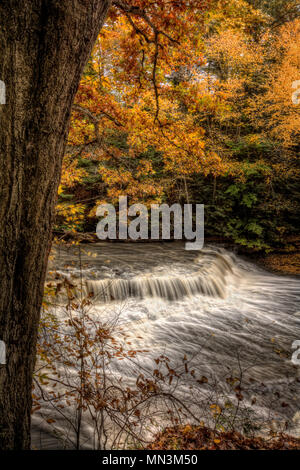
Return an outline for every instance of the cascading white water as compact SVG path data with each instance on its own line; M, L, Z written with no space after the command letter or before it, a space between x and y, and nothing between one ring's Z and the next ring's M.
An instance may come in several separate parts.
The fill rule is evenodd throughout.
M290 427L297 424L294 419L300 411L300 368L291 362L293 341L300 340L300 299L299 278L273 275L223 249L210 247L198 252L186 252L181 243L129 244L117 244L101 243L87 247L75 248L58 250L49 272L49 279L59 278L56 283L67 277L76 286L78 299L89 295L95 317L105 320L117 315L126 333L130 336L133 348L149 351L139 357L144 369L153 371L153 359L163 352L174 364L179 363L184 355L191 357L191 365L205 376L219 384L224 381L225 373L238 374L240 369L244 370L244 400L255 415L265 417L271 414L279 421L288 422ZM122 361L115 364L115 372L121 374L128 381L135 380L134 371L130 362ZM35 434L38 437L38 425L34 416ZM182 393L189 394L189 382ZM55 313L63 316L63 311L58 308ZM203 394L208 391L203 383ZM257 402L252 404L254 394Z
M92 280L85 280L83 294L93 296L98 302L121 301L130 298L140 298L142 299L154 297L165 299L171 301L179 300L186 296L190 297L199 294L224 298L226 295L226 275L232 272L232 264L225 255L216 254L215 258L211 262L207 267L203 268L201 272L191 275L171 276L173 275L155 276L142 276L130 279L114 279Z

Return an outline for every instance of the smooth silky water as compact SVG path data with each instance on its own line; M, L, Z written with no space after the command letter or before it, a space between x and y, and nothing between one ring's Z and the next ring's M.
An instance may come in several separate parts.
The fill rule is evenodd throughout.
M53 272L82 286L81 297L90 293L93 305L93 314L104 321L117 315L122 328L132 337L132 348L150 351L141 357L143 367L150 371L154 369L154 359L162 353L170 358L173 365L181 363L184 356L191 358L197 373L202 374L210 380L223 381L225 376L237 374L243 371L247 391L243 400L249 400L249 406L257 416L274 419L286 423L290 433L300 435L300 367L292 363L292 343L300 338L300 287L299 278L274 275L220 247L207 246L201 251L185 251L183 243L110 243L100 242L96 244L57 248L49 267L49 280ZM39 416L33 415L33 447L57 447L58 443L50 437ZM130 362L122 361L115 364L115 370L131 383L136 377ZM187 379L186 390L180 390L184 395L189 393L189 384ZM250 401L254 394L256 398L255 404Z

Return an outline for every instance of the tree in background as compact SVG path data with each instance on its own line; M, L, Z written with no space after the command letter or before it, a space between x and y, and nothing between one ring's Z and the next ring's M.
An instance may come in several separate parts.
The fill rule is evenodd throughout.
M219 0L211 2L204 15L191 15L185 8L176 19L170 14L156 43L155 32L139 17L119 16L117 22L113 12L100 34L81 82L74 107L64 173L66 177L61 188L57 229L94 230L96 206L103 201L117 203L119 196L126 193L132 202L190 202L206 204L206 235L225 237L250 250L268 250L286 244L287 237L294 235L297 224L297 174L296 162L298 134L299 108L292 103L292 82L300 76L297 39L298 10L294 1L286 2L284 10L281 1L272 2L237 0ZM177 48L177 36L184 29L183 47ZM81 180L74 184L77 172L84 170ZM294 195L290 202L285 195L291 191Z

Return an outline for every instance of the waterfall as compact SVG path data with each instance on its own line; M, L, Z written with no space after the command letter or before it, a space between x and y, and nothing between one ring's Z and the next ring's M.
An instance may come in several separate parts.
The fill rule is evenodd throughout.
M228 274L232 272L232 267L229 259L219 254L214 253L214 259L211 260L211 264L204 268L200 272L190 275L174 276L168 275L153 277L141 276L130 279L114 279L92 280L85 280L84 287L84 295L88 295L93 297L98 301L107 302L124 300L128 298L139 298L156 297L173 301L199 294L215 297L226 298L226 278Z
M299 279L291 276L285 277L271 274L253 264L218 247L210 246L199 252L186 251L181 244L113 244L104 242L82 249L80 261L78 257L78 247L60 248L48 278L50 285L58 290L55 299L49 297L50 312L58 321L63 332L70 315L76 317L77 300L91 295L91 305L87 303L87 313L96 324L117 326L114 335L123 341L124 333L132 349L138 352L136 360L114 361L107 377L120 376L129 387L136 382L137 372L136 368L140 363L146 375L153 373L156 358L162 354L170 359L176 370L186 355L190 361L189 370L195 370L198 376L207 377L208 381L200 384L201 398L215 402L230 392L231 385L225 378L238 377L243 373L243 400L239 409L239 422L248 424L251 409L250 419L257 424L273 421L274 429L285 429L299 435L299 403L300 369L292 363L293 343L300 339ZM55 444L52 429L41 417L48 415L53 417L53 405L51 401L42 403L42 409L33 414L33 446L49 445L49 435ZM191 407L197 403L191 395L190 385L194 378L188 374L180 392L180 397ZM88 447L92 441L93 423L88 415L84 413L82 427ZM77 386L78 371L65 365L56 364ZM64 430L66 422L60 412L54 415L58 429ZM47 340L50 334L56 335L56 330L46 329L41 332ZM73 420L74 407L66 407L64 413ZM229 401L233 402L238 398L234 392ZM49 307L43 313L48 322ZM74 297L74 307L68 308ZM171 299L171 304L160 299ZM205 404L203 416L209 406Z

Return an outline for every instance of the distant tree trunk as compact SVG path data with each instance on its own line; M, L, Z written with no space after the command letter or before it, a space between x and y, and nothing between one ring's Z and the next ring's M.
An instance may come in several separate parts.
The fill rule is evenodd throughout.
M25 449L30 447L30 422L32 375L34 366L37 334L47 262L51 240L51 231L58 184L60 179L61 165L68 130L71 108L83 68L87 60L110 5L110 0L0 0L0 79L6 84L6 104L0 106L0 340L6 342L7 364L0 366L0 449Z

